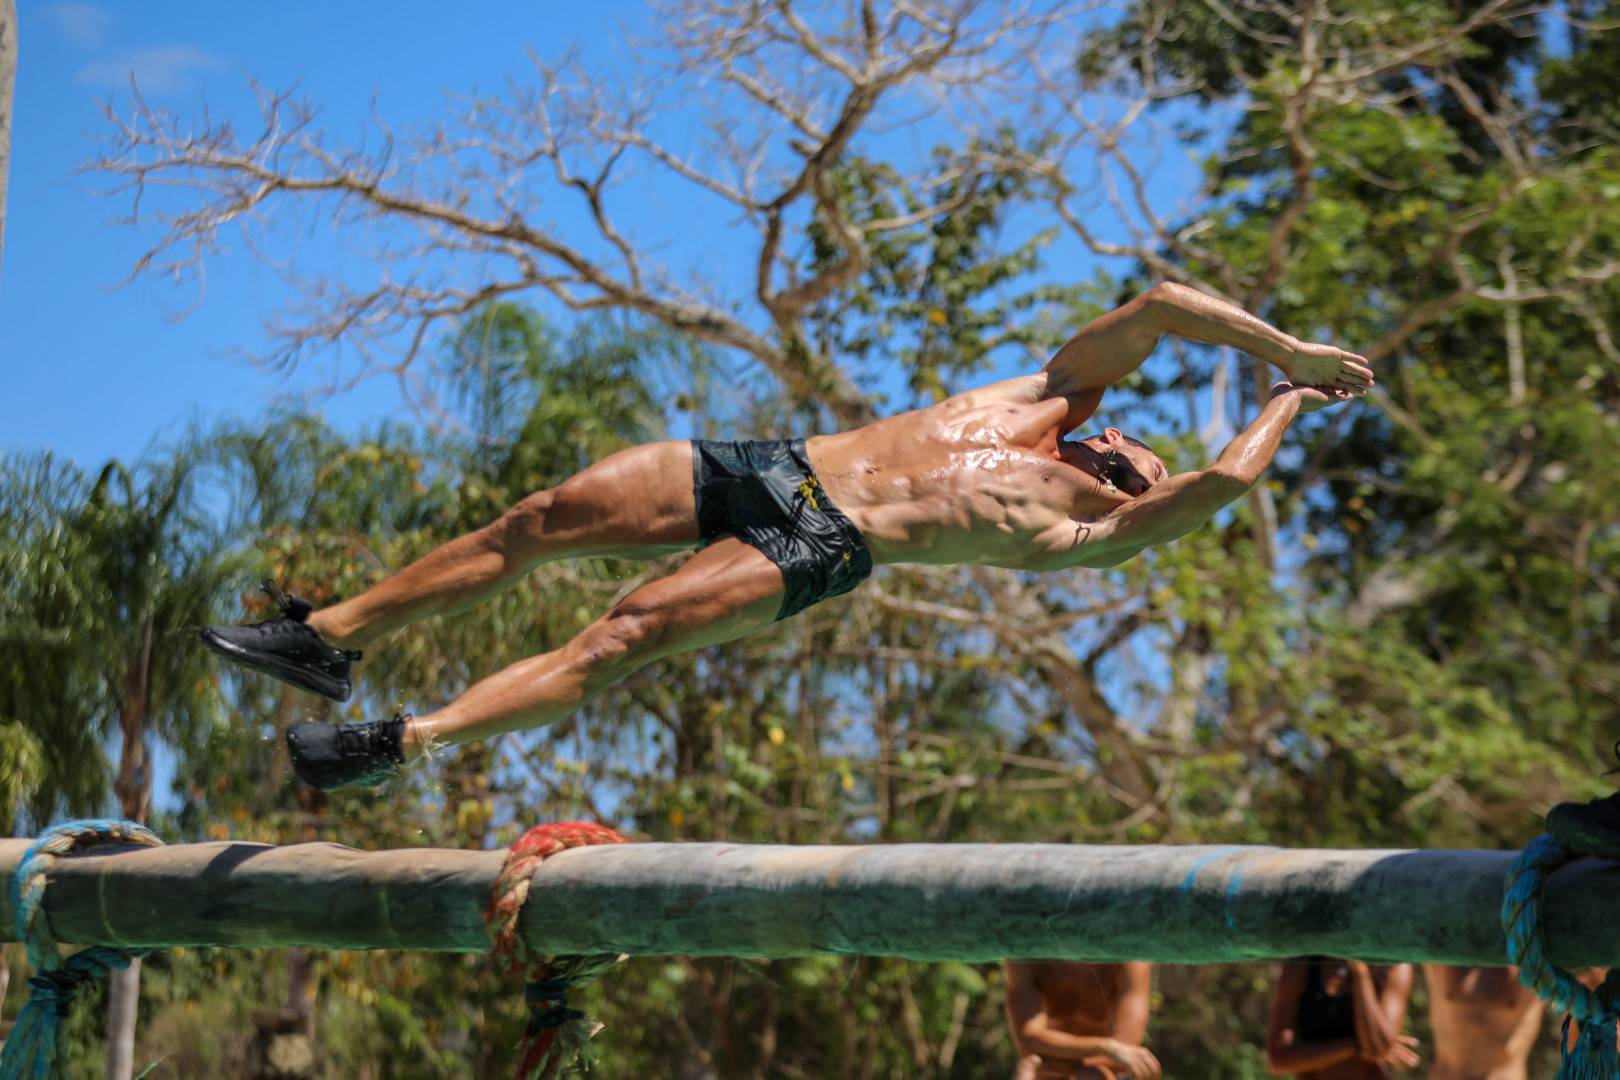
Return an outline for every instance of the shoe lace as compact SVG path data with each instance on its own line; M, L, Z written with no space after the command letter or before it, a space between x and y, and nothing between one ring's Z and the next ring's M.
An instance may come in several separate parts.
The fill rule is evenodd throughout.
M336 733L340 755L347 757L359 757L372 756L387 748L383 740L383 725L379 723L340 725ZM389 723L402 723L412 718L410 713L396 713ZM389 756L398 758L397 752Z
M306 624L308 617L314 610L313 605L308 601L287 593L272 579L263 579L260 587L281 610L283 619L289 619L298 624ZM257 625L268 628L276 632L285 632L288 628L278 620L268 620ZM363 658L363 650L340 650L339 651L347 660L358 661Z
M265 592L280 609L284 617L303 623L313 611L313 605L307 601L285 593L273 579L264 579L261 583L261 590Z

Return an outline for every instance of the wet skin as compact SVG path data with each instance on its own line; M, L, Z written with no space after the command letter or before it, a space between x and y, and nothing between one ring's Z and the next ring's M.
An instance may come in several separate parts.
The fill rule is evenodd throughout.
M1112 566L1197 528L1259 480L1294 417L1363 395L1374 379L1362 358L1330 346L1299 342L1224 301L1177 286L1161 285L1091 322L1070 339L1041 371L954 396L942 402L849 431L807 439L807 452L822 487L860 532L876 563L972 564L1030 570ZM546 561L587 556L651 558L694 546L699 539L690 442L666 441L626 449L516 504L484 528L451 541L366 591L313 614L308 623L332 645L360 649L423 618L461 611L516 583ZM639 586L559 649L517 663L480 681L437 712L415 717L405 730L405 747L413 755L430 742L458 743L556 721L646 664L670 655L741 638L771 625L780 611L784 580L778 566L738 537L721 536L668 575ZM1288 378L1210 468L1170 476L1162 461L1112 427L1081 441L1065 438L1094 414L1106 388L1138 368L1165 334L1241 349L1274 363Z
M1528 1058L1541 1029L1545 1008L1535 993L1519 982L1517 969L1424 964L1424 971L1430 998L1430 1015L1434 1041L1434 1065L1429 1075L1434 1080L1526 1080Z
M1087 441L1095 452L1089 455L1061 438L1096 408L1066 397L1044 397L1045 376L1035 375L1000 383L851 431L810 439L806 448L829 497L856 523L878 563L976 564L1030 570L1062 565L1086 565L1072 557L1076 539L1092 523L1131 501L1132 496L1096 475L1096 458L1110 449L1122 455L1144 478L1159 479L1168 472L1153 452L1129 444L1115 428Z
M1157 1080L1161 1070L1157 1059L1141 1045L1146 1034L1151 983L1150 967L1147 963L1093 964L1052 961L1008 961L1003 964L1008 986L1006 1010L1013 1039L1021 1055L1016 1080L1109 1080L1130 1075L1138 1080Z

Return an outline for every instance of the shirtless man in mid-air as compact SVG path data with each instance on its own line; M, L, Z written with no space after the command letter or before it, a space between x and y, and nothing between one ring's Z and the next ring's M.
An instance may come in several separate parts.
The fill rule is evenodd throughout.
M653 660L745 636L859 584L878 563L980 564L1036 572L1114 565L1195 529L1256 484L1295 417L1364 394L1374 379L1363 358L1328 345L1302 343L1225 301L1165 283L1086 325L1042 369L846 432L799 440L735 442L667 441L621 450L551 489L529 495L491 524L435 550L362 594L318 611L273 589L283 616L248 626L205 628L202 640L223 657L340 702L350 695L349 669L360 648L423 618L461 610L519 581L542 562L587 555L642 559L700 546L677 571L636 589L562 647L492 674L434 713L359 724L300 723L288 731L289 752L300 777L321 788L379 782L432 742L459 743L553 722ZM1240 349L1272 363L1289 379L1209 468L1173 475L1149 448L1112 427L1082 439L1064 438L1093 415L1107 387L1138 369L1165 334Z
M1160 1062L1144 1045L1151 999L1151 966L1145 962L1085 963L1054 961L1003 961L1007 987L1005 1010L1020 1060L1012 1080L1113 1080L1124 1076L1137 1080L1157 1080L1161 1074Z
M1545 1008L1537 994L1520 983L1517 968L1461 966L1425 963L1424 972L1429 994L1429 1006L1433 1044L1433 1064L1429 1074L1430 1080L1527 1080L1528 1059L1541 1031Z

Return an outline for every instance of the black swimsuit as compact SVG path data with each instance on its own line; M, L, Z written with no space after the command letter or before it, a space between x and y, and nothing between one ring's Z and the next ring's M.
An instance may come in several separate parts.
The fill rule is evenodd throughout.
M873 563L868 547L851 521L834 506L816 477L801 440L693 441L694 488L700 533L704 546L721 536L732 534L757 549L782 570L785 594L776 619L785 619L826 598L846 593L871 574Z
M1306 985L1299 1000L1295 1028L1301 1041L1309 1043L1327 1042L1355 1036L1354 998L1348 993L1333 995L1327 993L1324 986L1323 969L1328 961L1321 957L1311 957L1307 963Z
M1299 1000L1295 1025L1296 1034L1302 1043L1322 1043L1355 1038L1355 1001L1350 991L1335 995L1327 993L1324 984L1324 968L1330 963L1339 963L1322 957L1311 957L1308 961L1306 985ZM1372 1075L1387 1077L1391 1074L1387 1065L1364 1065ZM1382 981L1375 975L1375 984Z

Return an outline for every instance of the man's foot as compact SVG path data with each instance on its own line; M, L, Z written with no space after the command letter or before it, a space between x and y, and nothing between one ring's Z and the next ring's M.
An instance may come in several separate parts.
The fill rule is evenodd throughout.
M274 582L266 581L262 587L282 609L282 616L245 626L202 628L200 638L210 650L232 662L272 676L297 687L339 702L349 699L352 688L349 676L350 663L362 657L360 650L340 650L326 643L306 621L313 609L309 602L284 594Z
M403 737L407 715L401 714L390 720L357 724L334 724L318 722L301 722L288 729L286 739L290 757L296 772L304 782L322 790L331 790L352 785L374 786L381 783L398 772L404 762Z

